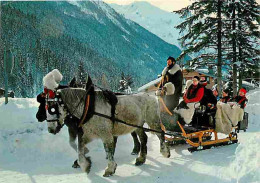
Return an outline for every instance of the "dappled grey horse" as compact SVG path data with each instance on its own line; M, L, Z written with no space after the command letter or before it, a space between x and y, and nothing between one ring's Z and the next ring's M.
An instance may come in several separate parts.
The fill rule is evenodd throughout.
M117 164L114 160L114 153L115 149L114 140L114 136L120 136L135 131L139 134L139 130L135 127L123 124L116 121L114 123L111 119L96 115L93 115L82 127L82 133L79 134L78 139L78 159L81 169L85 172L89 172L91 167L91 163L90 159L85 157L86 150L84 149L86 144L97 138L101 139L104 144L105 150L108 156L108 165L103 176L110 176L114 174L116 169ZM142 127L146 121L150 128L161 132L159 116L159 110L157 98L155 96L147 94L136 94L134 95L126 95L118 96L118 102L116 106L115 117L129 124ZM58 126L63 124L65 116L72 115L80 119L84 113L85 101L87 94L86 90L75 88L60 89L55 94L61 98L58 100L48 100L47 104L50 108L56 105L59 111L59 115L55 114L49 114L49 110L45 110L47 111L48 130L54 132ZM94 109L95 113L104 114L102 115L110 116L111 112L111 107L101 91L95 91L95 104ZM155 133L160 140L160 150L164 157L170 157L170 151L165 142L163 133ZM146 147L141 149L139 156L136 160L136 165L141 165L146 161L147 149Z
M68 127L69 139L69 143L72 148L77 152L77 144L75 143L76 139L77 138L80 131L80 129L78 126L80 120L77 118L73 116L67 116L64 120L64 124ZM132 132L131 134L133 138L134 143L134 147L131 153L132 155L136 155L139 154L141 146L146 146L147 138L146 134L145 134L144 130L140 129L138 134L136 132ZM47 118L45 107L46 103L45 93L41 93L37 96L37 100L40 104L40 105L37 112L36 117L40 123L41 122L42 122L48 119ZM51 132L55 134L58 133L62 126L61 127L60 123L56 129ZM79 166L76 159L71 167L78 168ZM116 147L117 138L115 135L114 140L115 145ZM139 137L139 139L138 140L137 134ZM140 142L139 141L140 138Z

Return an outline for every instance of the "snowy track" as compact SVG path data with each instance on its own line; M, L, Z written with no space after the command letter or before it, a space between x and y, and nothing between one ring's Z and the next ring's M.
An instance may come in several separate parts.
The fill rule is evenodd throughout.
M65 126L60 133L55 136L47 132L47 123L38 123L35 117L38 105L35 99L10 99L9 105L4 105L4 99L0 98L0 183L11 183L20 182L27 183L59 182L63 183L76 182L92 182L96 183L103 182L131 182L135 183L140 182L174 183L197 182L214 183L240 182L238 183L260 182L260 106L259 96L260 90L255 90L250 92L247 96L249 100L246 110L249 114L249 130L245 133L241 131L238 135L239 143L228 146L218 147L204 151L199 152L189 153L187 149L189 145L179 145L171 149L171 157L168 159L163 157L159 152L159 142L156 136L148 133L148 155L146 163L138 168L134 164L136 156L130 155L133 144L132 139L130 135L119 137L115 156L118 166L114 177L104 178L102 176L107 163L105 159L105 153L101 141L97 140L91 143L89 147L92 160L92 169L88 176L79 169L70 168L77 155L69 146L67 129Z

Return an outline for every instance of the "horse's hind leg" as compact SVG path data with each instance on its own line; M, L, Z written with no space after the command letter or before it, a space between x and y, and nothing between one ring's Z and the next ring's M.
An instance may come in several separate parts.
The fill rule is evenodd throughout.
M140 143L137 136L137 132L132 132L131 134L133 138L134 142L134 147L131 154L133 155L137 155L140 151Z
M147 152L147 136L144 131L143 129L137 129L136 132L138 134L141 144L141 149L139 157L136 160L136 161L135 165L138 166L144 164L146 160Z
M110 138L104 139L103 140L105 150L108 157L108 166L105 171L105 174L102 176L107 177L112 176L115 172L117 165L115 161L114 160L115 145L114 141L114 137L112 135Z
M115 150L117 142L118 137L116 136L113 137L114 141L114 143L113 156L115 154ZM106 145L108 144L103 143L104 147L104 149L106 149ZM108 159L108 155L106 151L106 159Z
M87 139L84 139L82 138L83 134L83 132L79 132L78 137L78 161L80 166L82 170L83 171L87 173L89 173L91 168L91 162L90 157L86 158L85 156L86 152L86 149L85 144L86 144L91 140Z
M168 146L165 141L165 137L164 133L158 134L157 132L156 134L160 141L160 151L163 156L169 158L170 156L170 150Z

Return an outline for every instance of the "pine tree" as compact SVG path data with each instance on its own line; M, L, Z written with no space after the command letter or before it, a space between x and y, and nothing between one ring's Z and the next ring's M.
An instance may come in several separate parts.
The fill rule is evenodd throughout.
M228 10L225 15L227 19L227 24L226 22L227 27L225 36L230 48L232 47L227 55L226 60L232 60L233 75L232 80L233 78L233 95L236 95L237 91L237 73L239 73L239 88L243 87L242 86L242 81L246 76L244 71L248 71L254 68L258 73L259 63L259 46L258 48L259 42L259 25L258 27L259 21L259 6L255 0L229 0L227 3ZM232 27L228 27L229 23L231 23Z
M181 15L181 18L185 18L184 22L183 22L176 27L180 29L180 33L185 33L180 39L181 43L184 48L184 50L177 60L181 60L185 56L192 53L194 57L190 61L190 66L208 66L215 65L217 59L218 81L218 87L221 87L222 73L222 8L223 4L221 0L199 0L194 2L190 5L180 10L175 12ZM205 52L201 54L195 55L193 54L202 51L203 49Z
M255 0L229 0L225 1L221 0L199 0L194 2L189 6L178 11L175 12L182 15L180 16L186 20L176 27L180 29L180 33L184 33L180 40L184 48L183 52L178 59L182 59L186 54L192 54L193 58L190 63L190 66L206 66L214 65L217 60L217 67L218 89L221 90L222 70L223 66L230 66L233 71L233 82L234 94L236 94L237 80L237 72L240 72L239 81L240 88L242 83L242 77L246 73L243 71L250 70L254 73L259 71L259 26L259 6ZM203 49L206 53L202 53ZM254 72L253 69L257 69Z

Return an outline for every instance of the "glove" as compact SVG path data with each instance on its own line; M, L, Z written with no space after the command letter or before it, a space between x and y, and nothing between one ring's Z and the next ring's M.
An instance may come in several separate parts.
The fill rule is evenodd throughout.
M185 103L190 103L190 100L185 97L184 100Z
M189 108L185 102L183 101L177 106L177 110L180 109L189 109Z

